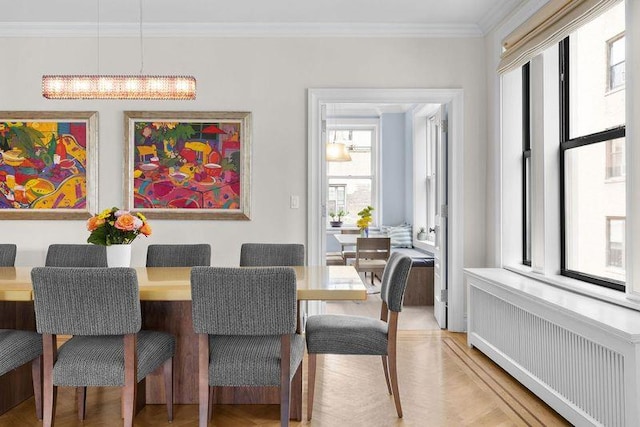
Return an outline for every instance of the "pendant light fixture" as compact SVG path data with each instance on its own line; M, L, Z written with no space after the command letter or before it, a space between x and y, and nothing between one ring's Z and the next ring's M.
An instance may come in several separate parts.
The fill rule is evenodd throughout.
M332 142L326 142L326 161L331 162L346 162L352 160L349 151L347 147L344 143L338 142L336 140L337 129L334 129L333 140ZM327 134L329 133L329 130L326 130Z
M97 24L97 43L98 75L42 75L42 96L48 99L132 99L155 100L194 100L196 96L196 81L193 76L175 75L143 75L144 57L143 47L142 0L139 0L139 33L141 62L139 75L99 75L100 47L100 0L97 0L98 15Z

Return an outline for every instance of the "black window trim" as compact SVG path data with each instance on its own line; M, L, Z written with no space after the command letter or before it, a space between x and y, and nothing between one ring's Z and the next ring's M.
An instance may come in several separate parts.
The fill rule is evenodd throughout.
M565 183L565 150L625 137L625 126L620 126L587 135L583 135L570 139L569 92L569 36L559 42L559 75L560 109L560 214L560 226L561 266L560 271L561 275L597 285L624 292L626 286L624 282L593 275L573 270L567 269L566 264L566 225L565 198L566 194Z
M527 184L530 174L527 169L527 159L529 159L529 169L531 166L531 136L530 103L530 64L529 62L522 66L522 143L523 147L522 162L522 261L523 265L531 266L531 259L527 255L527 248L530 238L527 232L527 213L531 208L529 201L527 199Z

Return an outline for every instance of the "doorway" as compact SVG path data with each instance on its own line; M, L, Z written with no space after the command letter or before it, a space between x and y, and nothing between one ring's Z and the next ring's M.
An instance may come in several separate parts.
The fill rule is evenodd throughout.
M462 89L309 89L309 95L308 202L308 234L307 241L309 265L320 265L324 264L327 241L327 190L328 186L325 147L327 136L328 107L342 106L347 105L364 108L368 105L411 105L415 107L427 104L443 106L448 114L449 131L447 141L450 147L449 155L444 157L446 163L448 187L443 187L446 204L440 206L450 230L440 248L445 254L441 258L445 264L435 261L441 268L442 285L444 292L439 292L434 296L441 300L445 309L441 324L454 331L464 331L466 327L464 316L464 289L462 275L462 237L463 233L462 194L463 151L462 146ZM408 181L408 187L396 189L395 193L413 192L411 181L412 174ZM308 308L310 315L321 311L321 305L311 304ZM383 221L385 210L381 204L378 214L379 221ZM377 187L384 198L384 186L379 182ZM379 175L376 179L383 180L383 176Z

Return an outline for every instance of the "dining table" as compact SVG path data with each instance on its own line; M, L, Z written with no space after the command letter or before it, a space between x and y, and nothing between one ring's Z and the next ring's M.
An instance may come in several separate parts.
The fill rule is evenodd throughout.
M142 328L172 333L176 338L176 353L174 357L174 404L198 404L198 361L197 336L193 330L191 312L191 300L190 267L136 267L142 316ZM303 301L365 300L367 296L365 285L353 266L296 266L297 290L298 308ZM33 311L33 292L31 284L31 267L0 267L0 328L35 329L35 317ZM29 364L0 377L0 415L32 395L30 368ZM280 404L279 387L221 387L215 391L215 404ZM146 404L164 404L164 387L161 371L150 375L138 385L138 396L146 396ZM292 380L290 418L297 420L302 420L302 366Z
M343 250L347 246L356 246L357 240L357 238L362 237L358 234L344 234L340 233L342 234L335 234L333 235L334 237L341 246Z

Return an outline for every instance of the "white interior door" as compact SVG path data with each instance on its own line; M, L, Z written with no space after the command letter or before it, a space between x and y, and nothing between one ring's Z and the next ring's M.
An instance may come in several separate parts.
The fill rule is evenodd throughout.
M428 231L435 234L434 245L434 317L441 328L447 328L447 285L448 281L447 272L447 255L448 251L447 244L447 225L448 217L447 186L447 120L446 107L441 106L433 120L434 125L432 130L428 133L428 137L434 139L435 151L435 189L435 226Z

